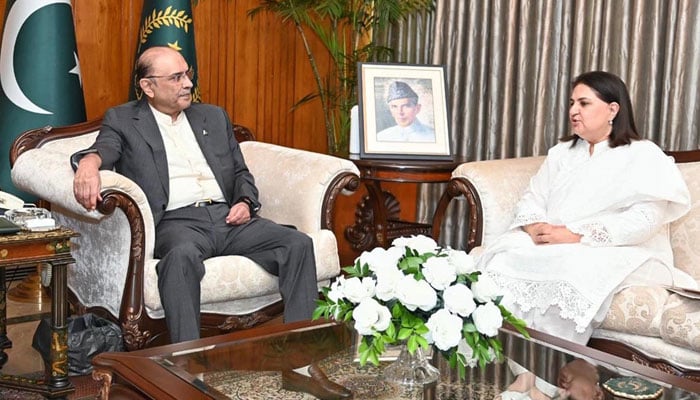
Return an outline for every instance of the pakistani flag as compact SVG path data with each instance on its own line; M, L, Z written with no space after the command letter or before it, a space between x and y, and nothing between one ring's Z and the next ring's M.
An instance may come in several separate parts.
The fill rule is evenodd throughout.
M191 0L145 0L143 6L137 46L134 60L138 59L142 52L153 46L167 46L180 52L183 56L194 73L192 95L193 101L197 102L201 101L201 94L199 89L192 13ZM134 72L132 76L132 88L130 92L130 100L140 99L142 95L141 89L136 81Z
M12 192L29 201L28 196L18 191L12 184L10 177L9 150L14 139L24 131L49 125L60 126L86 121L86 115L70 0L8 0L0 50L0 186L3 191Z

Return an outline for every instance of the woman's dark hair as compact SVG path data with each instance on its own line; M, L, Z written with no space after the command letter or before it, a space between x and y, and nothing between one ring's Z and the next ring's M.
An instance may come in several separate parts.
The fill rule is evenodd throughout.
M598 98L607 103L615 102L619 104L619 110L613 121L612 127L612 131L608 139L610 147L616 147L622 145L630 144L634 140L640 140L635 124L631 102L628 90L624 82L617 75L602 71L592 71L581 74L574 79L571 85L572 91L578 84L583 84L591 88ZM576 134L568 134L561 139L563 141L573 141L572 146L580 139Z

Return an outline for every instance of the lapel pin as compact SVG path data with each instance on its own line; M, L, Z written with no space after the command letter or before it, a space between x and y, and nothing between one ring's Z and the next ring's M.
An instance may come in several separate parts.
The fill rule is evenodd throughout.
M209 133L205 130L203 130L202 134L205 136Z

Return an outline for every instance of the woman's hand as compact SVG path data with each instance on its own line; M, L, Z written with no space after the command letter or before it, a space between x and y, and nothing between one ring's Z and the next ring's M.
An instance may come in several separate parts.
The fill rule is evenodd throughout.
M524 226L521 228L530 236L534 243L539 245L544 244L579 243L581 240L582 235L576 234L571 231L563 225L554 225L547 223L540 222Z

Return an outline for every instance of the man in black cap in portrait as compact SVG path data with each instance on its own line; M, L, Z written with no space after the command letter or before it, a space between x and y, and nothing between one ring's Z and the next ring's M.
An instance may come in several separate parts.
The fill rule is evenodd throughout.
M418 96L414 90L406 83L401 81L393 81L389 87L386 101L396 125L387 128L377 133L377 141L416 142L435 142L435 132L433 128L424 124L417 119L417 114L420 112L421 106L418 102Z

